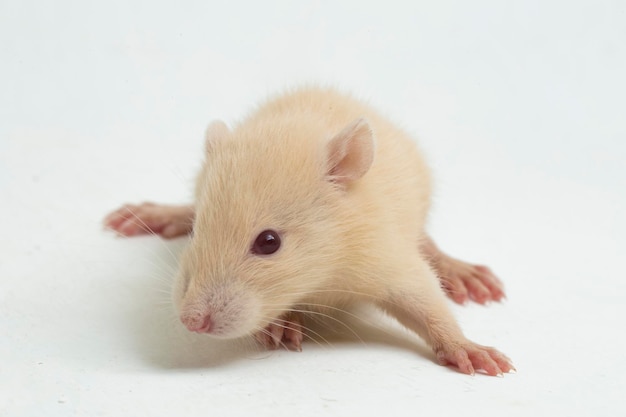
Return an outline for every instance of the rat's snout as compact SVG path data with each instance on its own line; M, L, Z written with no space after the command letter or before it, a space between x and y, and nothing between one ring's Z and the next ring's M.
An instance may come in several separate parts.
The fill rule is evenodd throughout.
M243 336L250 333L258 324L260 313L260 306L257 298L251 295L250 291L242 287L235 287L231 285L218 285L209 289L201 287L191 287L181 302L179 313L180 321L189 331L206 334L219 338L233 338Z
M188 312L181 315L180 318L181 321L186 327L189 331L200 333L210 333L213 325L210 315L208 313L196 312Z

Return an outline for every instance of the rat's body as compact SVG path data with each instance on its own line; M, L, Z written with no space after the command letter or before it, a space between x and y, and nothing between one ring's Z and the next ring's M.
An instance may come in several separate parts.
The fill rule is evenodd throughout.
M462 371L471 374L476 367L494 375L513 369L506 357L495 350L477 345L465 339L450 312L439 280L425 256L432 256L436 269L452 268L475 299L479 299L472 287L477 280L496 300L502 296L497 279L485 270L483 277L473 281L462 277L464 264L444 257L425 234L424 227L429 205L430 183L428 171L412 139L365 104L331 90L303 89L271 100L230 131L222 122L214 122L207 131L207 157L196 186L196 204L168 219L164 213L175 209L161 206L159 230L166 236L188 232L184 219L195 215L192 240L183 257L174 296L183 323L191 330L227 338L255 334L258 340L270 346L281 343L299 349L302 338L300 311L345 309L358 302L374 303L424 338L433 348L441 362L457 364ZM123 233L128 227L128 207L109 216L109 225ZM150 226L150 214L138 217Z

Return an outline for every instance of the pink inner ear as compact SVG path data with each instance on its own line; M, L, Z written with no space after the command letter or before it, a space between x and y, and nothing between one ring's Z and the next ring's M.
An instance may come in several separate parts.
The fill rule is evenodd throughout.
M359 118L348 125L340 132L332 138L328 145L328 173L332 180L338 183L345 184L352 182L359 179L368 172L373 162L374 156L374 140L372 131L368 123L364 119Z

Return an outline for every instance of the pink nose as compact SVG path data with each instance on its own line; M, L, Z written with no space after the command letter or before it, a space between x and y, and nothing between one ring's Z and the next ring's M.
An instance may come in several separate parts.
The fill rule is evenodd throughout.
M212 323L209 314L193 314L191 315L185 315L181 316L181 322L186 326L189 331L200 333L209 333L212 327Z

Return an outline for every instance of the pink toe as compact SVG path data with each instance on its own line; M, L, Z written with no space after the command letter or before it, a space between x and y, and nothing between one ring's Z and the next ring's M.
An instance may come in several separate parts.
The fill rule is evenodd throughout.
M143 230L131 219L126 219L117 229L118 233L124 236L135 236L143 233Z

